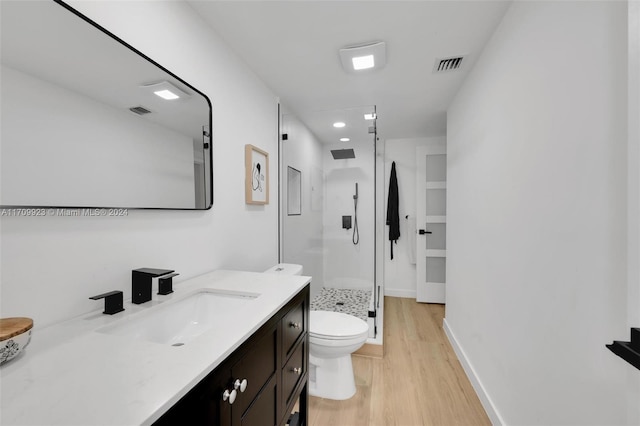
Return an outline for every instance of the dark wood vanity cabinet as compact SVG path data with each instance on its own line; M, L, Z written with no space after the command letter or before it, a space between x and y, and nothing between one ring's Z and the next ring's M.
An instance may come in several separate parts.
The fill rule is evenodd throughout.
M309 309L309 284L290 301L213 371L161 417L155 424L160 426L191 425L236 425L249 426L286 425L293 418L292 424L307 425L307 406L308 364L309 356L308 333ZM299 415L292 417L294 406L297 401Z

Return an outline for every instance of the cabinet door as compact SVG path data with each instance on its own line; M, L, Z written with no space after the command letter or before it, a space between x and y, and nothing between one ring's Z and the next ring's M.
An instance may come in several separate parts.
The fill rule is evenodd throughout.
M273 398L274 402L272 407L264 412L261 418L263 425L275 424L275 390L269 389L265 384L274 377L277 368L276 358L277 327L275 326L253 344L248 351L232 368L233 382L246 380L246 387L242 393L240 388L232 410L233 424L245 424L238 419L244 418L248 409L255 410L255 401L260 393L271 392L273 397L262 397L262 405L267 403L263 401Z
M209 384L203 393L202 409L204 416L203 421L195 424L208 425L227 425L231 423L232 406L227 398L225 402L224 392L227 391L232 392L233 386L229 379L230 375L230 371L227 367L222 369L205 381ZM184 423L175 423L178 424L186 424Z
M245 426L270 426L276 424L276 406L277 402L276 375L274 374L265 385L262 390L257 396L247 410L244 412L240 421L240 425Z
M198 425L229 425L231 421L231 406L228 401L223 401L223 394L226 389L233 389L229 379L231 373L228 366L221 366L196 386L167 412L157 421L153 424L155 426Z

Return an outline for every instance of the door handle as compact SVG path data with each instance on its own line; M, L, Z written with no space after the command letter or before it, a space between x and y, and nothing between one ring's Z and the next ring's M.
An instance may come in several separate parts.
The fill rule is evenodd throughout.
M432 234L432 232L424 229L419 229L418 232L420 235L428 234Z

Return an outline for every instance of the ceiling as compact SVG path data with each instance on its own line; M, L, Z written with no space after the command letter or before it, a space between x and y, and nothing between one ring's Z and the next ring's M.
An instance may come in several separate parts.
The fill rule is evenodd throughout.
M189 0L192 7L228 44L279 97L285 111L296 115L320 138L333 137L323 142L336 142L330 127L338 111L367 106L376 106L378 136L382 139L440 136L446 134L446 111L450 103L510 4L508 0L496 1L326 1L291 0L287 1L207 1ZM383 69L355 74L342 70L338 50L344 46L383 40L387 47L387 64ZM433 74L435 59L466 55L459 70L439 74Z

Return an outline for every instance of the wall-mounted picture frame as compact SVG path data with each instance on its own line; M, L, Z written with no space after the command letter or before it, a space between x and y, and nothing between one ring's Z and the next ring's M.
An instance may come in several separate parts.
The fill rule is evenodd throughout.
M254 204L263 205L269 203L269 165L268 158L269 154L265 151L250 144L245 144L245 196L246 204Z

